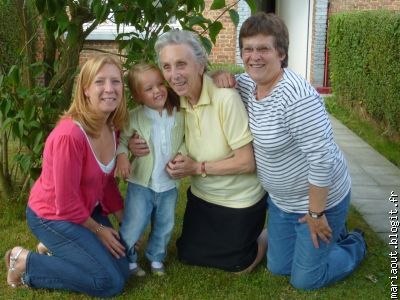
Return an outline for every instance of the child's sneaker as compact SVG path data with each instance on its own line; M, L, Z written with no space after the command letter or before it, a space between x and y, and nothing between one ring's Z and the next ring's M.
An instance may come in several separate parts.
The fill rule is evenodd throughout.
M136 263L130 263L129 266L129 271L132 276L141 277L145 276L146 274L146 272Z
M151 271L154 275L161 276L162 276L166 275L163 263L161 262L152 262L151 265Z

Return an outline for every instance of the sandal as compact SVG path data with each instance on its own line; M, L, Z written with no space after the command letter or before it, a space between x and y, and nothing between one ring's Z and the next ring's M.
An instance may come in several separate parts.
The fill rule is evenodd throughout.
M41 242L39 242L36 247L37 252L40 254L51 256L52 254L46 246Z
M5 255L5 260L8 271L8 275L10 275L10 273L18 272L20 273L19 280L20 281L12 281L8 279L9 276L7 276L7 280L8 284L13 288L15 288L19 286L24 284L22 277L24 273L25 272L20 272L15 266L17 262L20 255L24 249L25 248L19 247L21 248L17 251L16 255L12 256L12 251L13 249L7 251Z

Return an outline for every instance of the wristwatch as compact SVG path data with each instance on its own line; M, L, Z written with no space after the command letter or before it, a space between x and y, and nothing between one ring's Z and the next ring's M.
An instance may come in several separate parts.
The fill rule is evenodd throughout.
M207 176L205 168L205 162L202 162L201 165L201 175L203 178Z
M314 212L309 210L308 213L310 217L314 219L318 219L324 215L325 213L325 211L319 212L320 213Z

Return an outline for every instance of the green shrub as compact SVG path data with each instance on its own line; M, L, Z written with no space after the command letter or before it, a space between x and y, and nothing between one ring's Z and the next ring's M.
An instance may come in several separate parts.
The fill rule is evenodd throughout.
M22 42L21 35L21 28L19 22L17 22L18 18L17 12L13 1L1 1L0 4L0 73L6 73L10 69L11 65L15 64L18 59L18 54L19 54Z
M349 107L360 106L364 108L371 117L392 130L400 132L400 78L399 74L400 66L400 14L395 12L380 10L382 11L369 11L335 14L330 17L329 36L330 77L333 91L338 97L341 103Z

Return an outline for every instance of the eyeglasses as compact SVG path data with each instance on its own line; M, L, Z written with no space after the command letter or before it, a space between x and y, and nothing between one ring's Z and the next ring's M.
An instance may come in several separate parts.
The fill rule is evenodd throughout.
M273 50L273 48L267 47L258 47L254 48L252 47L245 47L241 49L243 50L242 51L243 55L250 55L254 53L254 51L259 54L262 55L264 55L268 53Z

